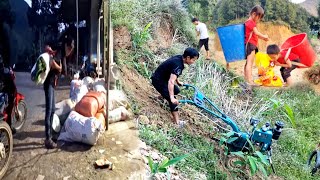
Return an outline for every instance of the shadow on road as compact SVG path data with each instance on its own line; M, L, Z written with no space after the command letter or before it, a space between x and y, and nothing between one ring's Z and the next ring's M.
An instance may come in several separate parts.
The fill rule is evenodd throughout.
M25 140L27 138L45 138L45 132L43 131L27 131L29 132L24 131L22 132L20 132L15 135L14 134L14 139L23 140ZM44 126L44 123L43 124Z
M41 120L37 120L33 122L32 121L32 125L37 125L44 126L45 124L44 119L39 119Z
M44 143L36 142L30 142L28 143L24 143L14 144L14 148L13 151L16 152L26 151L30 150L41 149L45 148L44 145Z
M62 150L70 152L82 152L90 150L93 146L84 144L82 143L70 142L62 141L58 141L58 147Z
M38 105L36 106L38 107L45 108L45 104L40 104Z
M6 173L6 175L2 178L4 179L12 173L18 168L26 168L24 169L28 168L33 167L43 156L55 153L59 152L58 151L58 149L57 149L53 151L52 150L48 150L44 153L40 154L38 154L32 158L31 158L24 162L20 162L22 163L18 165L13 167L10 167ZM23 171L20 171L20 173L23 173Z

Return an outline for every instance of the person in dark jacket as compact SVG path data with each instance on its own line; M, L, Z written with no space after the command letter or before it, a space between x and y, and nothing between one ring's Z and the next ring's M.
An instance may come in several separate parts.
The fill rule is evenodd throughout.
M182 126L186 123L180 120L177 107L179 103L175 97L180 91L177 85L182 85L184 84L177 79L181 75L184 68L184 64L192 65L199 57L199 53L196 49L192 48L187 48L182 55L177 55L172 57L165 61L161 64L159 66L155 71L152 76L152 83L155 88L169 103L170 110L172 114L174 123L179 124L177 125Z

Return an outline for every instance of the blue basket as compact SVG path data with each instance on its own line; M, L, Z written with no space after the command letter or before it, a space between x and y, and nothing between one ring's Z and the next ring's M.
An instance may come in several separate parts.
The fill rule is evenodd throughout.
M232 62L245 59L245 38L244 40L245 31L244 24L234 24L236 25L231 25L220 27L217 28L217 30L220 41L224 54L225 58L227 62Z

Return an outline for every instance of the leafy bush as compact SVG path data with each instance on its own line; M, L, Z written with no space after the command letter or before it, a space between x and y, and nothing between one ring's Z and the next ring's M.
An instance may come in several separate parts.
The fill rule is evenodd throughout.
M111 12L112 22L114 27L121 26L127 26L131 33L142 31L143 27L148 23L153 21L158 18L161 13L166 13L171 15L173 19L173 28L178 30L179 34L183 39L183 43L192 44L196 44L196 38L193 25L191 22L191 17L183 6L179 0L166 0L162 1L154 0L111 0Z

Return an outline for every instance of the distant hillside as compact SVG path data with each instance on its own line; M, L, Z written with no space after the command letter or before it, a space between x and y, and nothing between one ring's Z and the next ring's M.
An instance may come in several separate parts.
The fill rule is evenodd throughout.
M305 2L298 4L307 10L307 12L308 12L312 15L316 17L318 17L317 8L318 5L320 0L305 0L307 1L303 1Z

